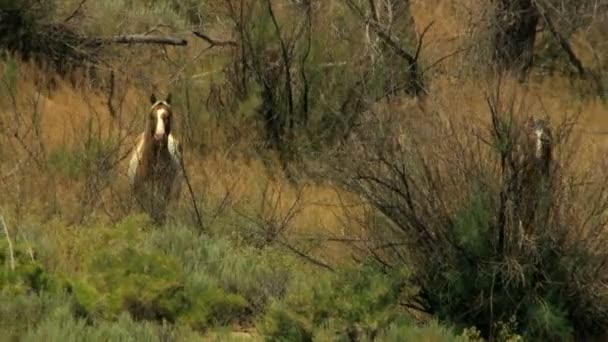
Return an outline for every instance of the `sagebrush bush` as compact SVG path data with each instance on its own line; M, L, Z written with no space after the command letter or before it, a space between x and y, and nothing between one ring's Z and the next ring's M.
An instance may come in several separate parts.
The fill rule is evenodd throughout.
M100 310L102 315L109 318L118 316L123 311L128 312L138 319L160 320L175 321L179 313L186 310L188 302L183 293L183 277L174 259L167 256L137 251L136 249L128 247L117 251L99 251L88 263L86 270L87 275L83 281L85 285L75 287L76 296L84 305L87 310L93 313Z
M336 274L321 274L294 282L284 299L274 301L261 320L260 324L261 332L271 340L293 340L306 341L320 338L333 340L356 339L373 339L380 331L395 321L408 319L408 313L399 305L417 293L409 282L409 272L405 271L385 274L370 266L340 269Z
M136 322L127 314L121 314L116 321L108 322L102 321L89 324L86 320L74 317L69 310L63 307L48 314L37 326L26 333L20 340L25 341L64 341L68 342L85 341L179 341L187 341L197 338L196 334L187 328L165 324L156 324L149 322Z
M260 250L253 247L224 238L218 237L211 239L200 235L188 227L177 225L166 231L153 233L148 240L149 248L159 249L168 255L178 258L186 278L186 289L211 286L216 286L230 293L237 294L246 300L248 309L251 314L257 314L263 311L269 299L280 297L284 294L295 267L303 268L299 262L278 250L270 249Z
M44 267L41 263L34 259L25 246L21 244L13 245L12 256L12 261L8 244L6 240L0 240L0 264L3 268L0 272L0 294L5 295L23 295L32 293L37 294L45 292L55 293L60 292L68 285L62 278L49 272ZM15 268L11 269L13 261Z
M0 335L9 340L15 339L17 340L28 332L33 330L37 325L51 315L58 309L72 310L74 301L67 293L42 292L39 294L32 293L28 294L20 294L8 293L4 292L0 296Z
M241 320L247 310L247 304L244 298L230 289L224 289L215 278L188 263L200 263L201 259L180 259L177 249L170 252L146 243L148 239L155 239L156 234L161 235L163 241L174 243L170 231L146 232L135 226L129 227L130 220L125 220L116 234L109 234L107 240L85 260L85 267L81 277L74 281L74 292L78 301L89 314L107 319L116 318L123 312L128 312L136 319L175 322L183 322L200 329L204 329L210 325L222 325ZM132 236L139 231L139 237ZM131 244L122 244L128 240ZM179 253L188 252L180 249ZM193 258L197 256L190 254Z
M417 326L410 324L402 324L394 323L382 330L380 334L377 336L376 341L382 342L401 341L425 341L448 342L469 342L482 341L470 337L458 335L450 328L440 324L435 320L421 326Z

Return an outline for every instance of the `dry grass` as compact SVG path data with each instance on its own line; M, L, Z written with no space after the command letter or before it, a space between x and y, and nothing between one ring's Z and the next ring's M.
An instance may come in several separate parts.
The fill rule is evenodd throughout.
M264 185L269 183L281 193L281 204L278 210L287 210L296 198L298 191L278 172L269 170L267 164L249 153L251 138L238 145L223 146L221 126L215 134L215 141L209 141L210 149L202 155L186 147L187 165L194 188L203 193L212 207L218 206L228 194L233 205L242 206L259 202ZM107 112L104 96L85 90L77 90L59 80L57 89L49 95L42 95L39 106L41 117L41 138L47 151L77 145L90 120L95 120L102 136L111 134L116 129L116 123ZM581 161L596 162L598 154L608 149L604 135L608 130L608 106L598 101L581 99L572 94L566 80L556 78L530 84L526 89L514 82L510 88L517 92L527 92L529 112L548 115L556 120L566 113L578 112L583 113L580 131L585 133L581 142ZM436 110L443 115L486 123L488 118L484 92L490 89L490 82L462 81L455 83L446 78L439 78L432 83L432 95L425 104L428 111ZM293 222L298 232L343 235L346 219L335 189L322 185L310 185L305 188L301 201L306 206ZM50 194L41 194L32 190L54 183L58 199L66 209L77 205L79 188L75 182L68 179L47 176L53 179L45 179L44 169L39 171L36 179L19 183L21 189L16 189L15 178L6 179L2 186L8 189L12 188L13 196L9 196L10 191L4 192L3 203L13 203L24 191L23 186L32 189L30 196L40 195L39 201L32 197L31 204L34 208L48 203ZM24 115L31 113L32 99L39 90L35 84L36 69L23 63L18 84L19 111ZM125 114L132 116L126 120L137 122L137 115L146 104L146 95L131 89L127 97ZM424 117L420 109L408 100L397 105L404 121ZM2 170L10 170L15 160L20 160L28 154L14 140L9 143L20 151L20 155L3 161ZM125 183L126 160L117 167L118 183ZM127 138L123 151L127 149L137 133L135 124L126 134ZM29 145L35 146L37 137L30 135ZM11 117L11 110L7 108L4 114Z
M17 100L16 109L4 98L2 116L8 118L20 116L20 120L6 120L3 126L5 134L0 139L6 153L15 152L0 162L0 177L14 168L17 162L28 156L27 147L39 146L42 154L62 148L70 149L80 144L92 122L99 137L125 136L120 153L127 153L140 127L140 116L147 106L147 89L128 82L119 89L125 94L121 120L113 119L108 112L106 94L83 87L76 89L64 81L56 80L57 87L51 91L41 86L46 83L39 71L29 64L20 63L16 90ZM298 192L278 170L260 159L251 147L260 137L251 123L243 120L240 127L227 129L217 120L206 114L205 151L198 151L186 146L186 162L194 189L203 195L212 208L217 208L227 197L231 205L239 207L251 207L260 202L265 184L271 184L281 195L278 211L286 212L298 197ZM580 151L580 163L596 163L608 148L608 143L604 137L608 130L608 106L600 101L581 97L573 91L569 80L561 77L550 77L540 81L534 80L526 86L512 82L508 88L515 92L526 93L528 112L546 115L556 120L566 113L582 112ZM79 204L82 187L79 183L66 177L49 174L47 169L29 161L24 167L24 172L2 178L0 202L22 217L24 210L31 213L49 214L52 202L65 211L75 211ZM485 124L488 118L485 92L492 88L492 80L484 75L467 79L455 79L452 73L441 75L434 75L430 84L430 96L425 104L427 110L452 118L460 118ZM453 52L461 43L468 24L461 17L468 12L475 13L479 2L471 0L465 4L439 1L413 1L413 12L419 33L433 20L434 25L426 37L428 43L423 51L425 60L434 60ZM362 215L363 209L345 211L343 201L347 197L328 185L309 185L304 189L300 200L304 207L294 220L294 233L342 236L350 229L357 229L349 220L351 215ZM116 199L116 192L126 193L126 159L116 167L113 181L118 185L99 194L111 210L115 209L110 203ZM423 119L426 114L409 100L396 104L383 104L401 112L404 123ZM205 84L213 81L214 73L222 59L222 55L216 52L213 56L201 60L203 72L194 79ZM196 40L186 51L169 53L171 57L179 56L183 60L192 60L205 45ZM30 129L33 112L40 113L39 136ZM154 86L167 83L167 77L147 75ZM458 67L459 58L446 60L446 67ZM18 131L24 142L17 141L11 129ZM340 247L333 247L331 254L340 254ZM583 51L586 44L580 43L575 46ZM177 108L178 121L183 108ZM229 138L239 131L237 139ZM274 160L270 165L279 165ZM125 62L123 71L129 66ZM39 93L39 103L35 101ZM180 136L179 126L176 133Z

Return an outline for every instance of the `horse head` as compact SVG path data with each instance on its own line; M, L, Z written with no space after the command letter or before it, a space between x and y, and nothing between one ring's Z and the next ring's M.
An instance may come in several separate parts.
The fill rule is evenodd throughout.
M156 96L153 93L150 98L151 106L149 113L146 133L154 144L158 146L166 147L169 135L171 132L172 113L171 104L171 94L169 94L165 100L157 100Z
M534 158L544 166L548 167L552 159L553 138L550 126L549 120L545 118L541 119L533 119L531 116L528 120L529 137L532 145L534 153L533 154Z

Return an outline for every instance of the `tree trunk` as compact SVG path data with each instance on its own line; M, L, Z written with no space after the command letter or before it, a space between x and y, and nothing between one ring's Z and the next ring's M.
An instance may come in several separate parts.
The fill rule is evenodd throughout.
M501 70L507 70L520 72L522 76L527 73L532 63L534 44L536 36L536 27L539 20L539 14L532 0L495 0L495 28L493 44L493 63Z

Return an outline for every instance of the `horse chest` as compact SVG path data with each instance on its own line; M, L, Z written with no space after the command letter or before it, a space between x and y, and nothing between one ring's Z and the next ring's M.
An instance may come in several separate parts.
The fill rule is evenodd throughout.
M160 156L151 160L151 164L149 167L147 175L146 180L150 182L163 183L164 181L171 180L175 174L177 170L170 156L168 154Z

